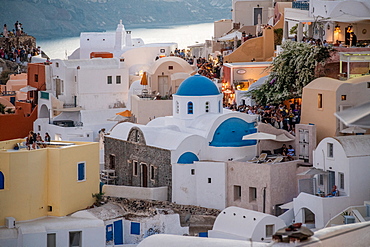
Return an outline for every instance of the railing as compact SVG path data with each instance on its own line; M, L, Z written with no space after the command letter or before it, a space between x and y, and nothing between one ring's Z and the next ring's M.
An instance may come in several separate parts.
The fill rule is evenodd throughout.
M2 91L0 94L2 96L12 96L16 95L16 91Z
M304 1L294 1L296 2L292 2L292 8L303 10L307 10L308 12L309 8L309 2L307 1L308 2Z

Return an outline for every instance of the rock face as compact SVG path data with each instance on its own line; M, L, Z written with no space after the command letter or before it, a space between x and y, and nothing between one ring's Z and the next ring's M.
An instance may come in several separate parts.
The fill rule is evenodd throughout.
M39 38L57 38L67 36L77 36L83 31L97 31L114 30L120 18L127 27L146 26L182 24L211 22L220 19L231 18L231 1L219 0L127 0L76 0L72 1L68 0L3 0L0 6L2 21L7 24L9 30L14 29L14 24L17 20L22 23L24 32L31 34Z

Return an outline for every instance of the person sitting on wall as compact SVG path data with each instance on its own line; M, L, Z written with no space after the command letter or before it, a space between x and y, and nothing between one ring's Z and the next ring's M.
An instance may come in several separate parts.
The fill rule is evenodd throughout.
M339 194L338 189L337 191L337 186L335 185L333 185L332 190L327 196L330 197L334 196L338 196Z
M287 159L291 161L292 160L294 160L295 152L294 147L293 149L292 145L289 145L289 148L287 150Z

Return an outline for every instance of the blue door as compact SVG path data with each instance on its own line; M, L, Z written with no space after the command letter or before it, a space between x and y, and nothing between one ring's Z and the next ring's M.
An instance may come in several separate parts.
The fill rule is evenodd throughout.
M114 222L114 229L113 227L114 235L114 244L116 245L123 244L123 229L122 220L119 220Z
M110 224L106 226L106 242L113 241L113 224Z

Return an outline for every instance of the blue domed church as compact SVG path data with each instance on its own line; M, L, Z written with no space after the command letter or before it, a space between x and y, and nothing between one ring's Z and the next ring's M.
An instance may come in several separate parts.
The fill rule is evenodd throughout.
M127 185L139 187L168 187L168 200L182 204L189 204L222 209L226 204L226 163L231 160L246 159L252 158L256 152L256 140L242 140L243 136L256 132L255 123L255 116L223 109L222 101L223 97L215 83L206 77L197 74L188 78L182 82L173 97L173 115L154 119L146 125L142 125L124 122L115 126L105 140L105 168L112 169L116 171L118 185Z

